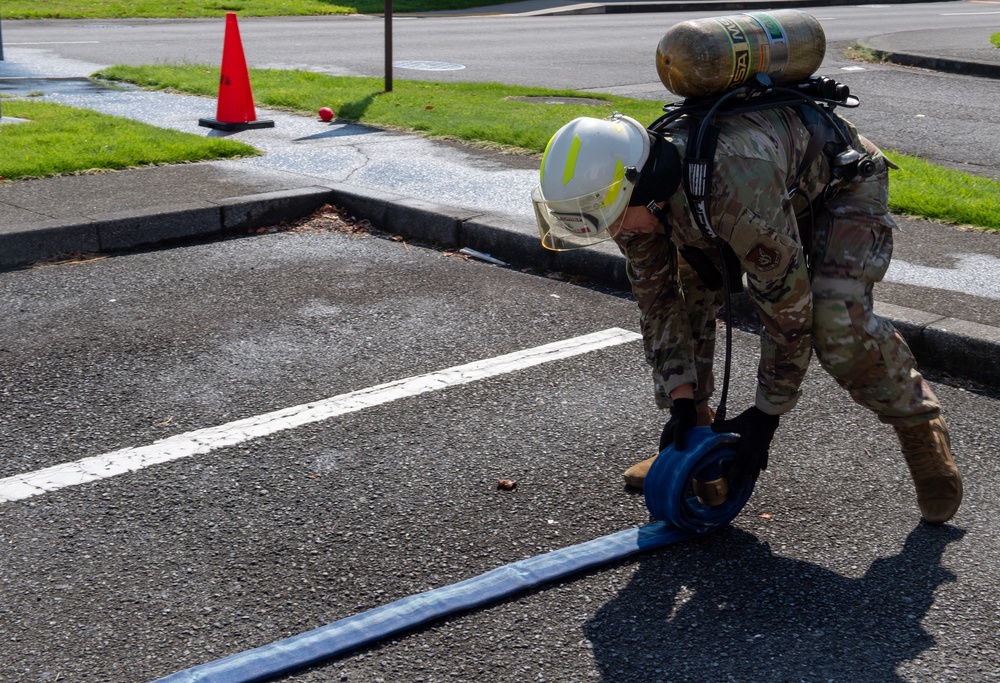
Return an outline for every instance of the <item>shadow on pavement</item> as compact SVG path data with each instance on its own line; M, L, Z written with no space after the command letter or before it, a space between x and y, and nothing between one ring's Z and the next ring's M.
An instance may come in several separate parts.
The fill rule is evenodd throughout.
M358 125L351 122L339 121L335 121L330 124L338 126L327 131L293 139L292 142L300 142L321 139L335 138L362 135L370 135L379 131L374 129Z
M952 526L934 527L921 524L910 533L899 555L875 560L862 578L848 578L812 563L773 555L769 546L748 533L729 527L700 542L671 548L643 560L632 581L584 627L604 680L636 683L674 681L864 681L874 683L903 681L895 670L901 662L918 657L936 641L921 625L938 587L956 579L940 562L947 544L961 539L965 532Z

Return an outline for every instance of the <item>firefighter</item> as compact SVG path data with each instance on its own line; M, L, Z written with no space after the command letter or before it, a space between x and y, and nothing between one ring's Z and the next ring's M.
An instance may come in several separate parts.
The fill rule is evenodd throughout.
M951 455L948 429L937 399L919 371L909 347L890 322L873 313L873 288L889 267L895 225L888 212L888 159L847 121L836 116L841 138L850 142L834 157L827 143L818 154L812 136L820 134L798 107L784 107L721 115L713 123L717 133L704 208L712 223L708 231L696 218L690 190L682 187L681 174L693 125L684 117L661 129L649 129L620 113L606 119L578 118L561 128L550 140L542 160L540 182L531 195L544 247L552 249L576 248L612 238L625 257L627 272L638 306L646 360L652 369L655 402L670 413L661 434L660 449L670 444L682 450L691 427L711 424L716 316L725 295L715 278L734 259L741 268L762 326L755 403L732 419L714 422L713 430L740 434L737 456L728 474L732 486L755 479L767 465L769 449L781 416L794 409L813 350L824 369L859 403L895 429L916 489L918 506L926 523L941 524L955 516L962 499L962 479ZM655 456L626 470L625 483L639 489ZM856 167L845 171L840 163L849 156Z

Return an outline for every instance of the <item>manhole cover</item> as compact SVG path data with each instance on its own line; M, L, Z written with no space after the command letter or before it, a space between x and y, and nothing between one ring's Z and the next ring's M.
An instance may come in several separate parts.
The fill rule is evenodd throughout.
M594 98L568 97L518 96L505 98L505 99L517 101L521 101L539 104L564 105L574 105L597 106L606 107L611 105L607 101Z
M465 65L434 61L396 61L392 63L394 67L405 69L429 71L442 71L461 70L465 68Z

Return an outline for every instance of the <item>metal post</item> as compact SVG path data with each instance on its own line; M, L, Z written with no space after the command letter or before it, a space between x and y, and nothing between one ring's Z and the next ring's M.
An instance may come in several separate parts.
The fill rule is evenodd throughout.
M384 14L385 20L385 92L391 92L393 87L392 78L392 10L393 12L392 0L384 0L385 8Z
M2 29L2 16L0 16L0 61L4 60L3 48ZM0 102L0 120L2 120L2 102Z

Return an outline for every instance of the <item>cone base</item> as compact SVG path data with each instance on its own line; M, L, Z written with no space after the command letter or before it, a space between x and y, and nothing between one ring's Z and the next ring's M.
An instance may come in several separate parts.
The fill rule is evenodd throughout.
M250 129L269 128L274 127L274 120L257 120L246 122L223 122L216 119L208 118L201 118L199 121L199 126L207 127L219 130L231 132L240 131Z

